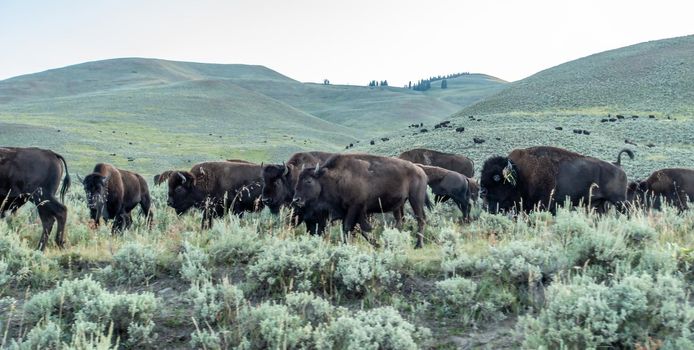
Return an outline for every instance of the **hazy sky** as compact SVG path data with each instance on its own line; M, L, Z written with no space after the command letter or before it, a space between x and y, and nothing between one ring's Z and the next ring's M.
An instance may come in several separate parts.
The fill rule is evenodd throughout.
M325 77L335 84L365 84L370 80L388 80L392 86L423 77L463 71L488 73L510 81L521 79L543 69L597 52L650 40L694 34L694 1L683 0L633 1L492 0L458 1L302 0L255 1L171 0L0 0L0 79L88 61L119 57L148 57L203 62L261 64L300 81L321 81Z

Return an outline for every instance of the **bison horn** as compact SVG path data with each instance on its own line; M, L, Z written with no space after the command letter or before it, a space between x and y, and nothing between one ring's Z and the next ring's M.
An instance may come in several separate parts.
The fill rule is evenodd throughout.
M181 177L182 181L182 183L186 183L187 179L186 178L182 173L178 172L177 171L177 175Z
M317 163L315 169L315 174L319 174L318 173L320 169L320 163Z
M78 174L80 173L76 173L77 180L81 183L84 183L84 179Z
M287 166L283 163L284 171L282 175L283 176L287 176L289 172L289 167Z
M261 170L264 166L264 162L261 162L260 166L261 168Z
M514 187L516 184L516 180L514 176L513 167L512 163L509 160L507 166L503 169L502 174L504 178L504 182L508 182L512 184Z

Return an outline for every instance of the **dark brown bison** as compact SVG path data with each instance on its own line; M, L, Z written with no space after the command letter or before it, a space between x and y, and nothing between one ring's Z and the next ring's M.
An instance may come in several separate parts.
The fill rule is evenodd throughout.
M175 210L178 215L182 214L192 207L203 210L202 229L212 227L212 220L217 217L222 217L228 210L241 217L244 212L253 212L262 210L263 205L260 201L261 189L261 166L253 163L244 163L220 161L216 162L205 162L194 165L190 171L179 171L171 175L168 180L168 197L167 204Z
M66 208L62 203L65 195L71 184L66 162L62 156L52 151L36 148L1 147L0 152L0 217L4 217L6 211L14 212L28 201L34 203L37 207L43 228L42 235L37 249L44 250L55 222L57 222L57 229L55 241L59 247L64 248L64 235L67 212ZM60 202L55 198L63 173L64 166L65 177L60 192Z
M458 172L468 177L473 177L474 173L474 162L469 158L462 155L452 154L421 148L407 151L400 154L398 158L425 165L435 166L446 169Z
M633 203L638 202L647 206L659 209L662 205L663 200L667 203L675 206L681 211L688 209L688 201L694 200L694 170L690 169L676 168L668 168L655 171L645 180L637 182L633 182L629 184L627 192L628 200Z
M158 174L154 175L153 180L155 185L157 186L163 183L168 181L168 179L171 174L174 174L178 171L174 170L168 170ZM225 160L228 162L243 163L254 164L250 162L245 160L237 159L229 159Z
M476 194L473 193L477 185L472 183L469 178L457 172L438 167L416 164L426 172L428 180L428 184L434 194L443 200L451 199L455 202L457 206L462 212L464 221L469 221L470 215L470 208L471 202L476 200Z
M92 172L83 179L78 178L83 185L91 218L95 226L99 226L101 217L106 222L113 219L112 233L120 232L129 228L132 223L131 211L139 205L148 225L151 226L152 219L151 210L151 198L147 184L144 178L138 174L127 170L119 169L110 164L104 163L97 163Z
M293 203L301 209L319 208L342 217L342 228L345 235L354 229L357 223L365 221L368 214L375 213L392 212L395 217L397 227L401 227L403 208L406 201L410 203L418 222L418 235L416 248L422 246L425 221L424 206L427 202L426 195L427 177L423 170L410 162L395 158L361 154L337 154L332 156L323 164L315 168L307 168L301 172L294 192ZM364 232L369 230L362 228L362 234L371 242Z
M294 196L294 192L301 170L307 167L315 167L316 164L323 163L335 153L314 151L312 152L303 152L295 153L285 164L272 164L264 166L262 170L263 187L262 192L262 200L265 205L269 207L271 212L275 214L279 213L281 207L290 205ZM316 206L308 208L301 208L293 206L292 211L292 216L291 221L293 225L305 224L309 233L314 234L322 234L329 220L339 218L339 213L331 213L328 208ZM360 222L361 227L371 229L366 221Z
M606 203L611 203L621 209L626 199L626 176L623 170L614 164L559 148L542 146L514 150L506 157L499 156L488 159L483 166L481 178L482 193L490 212L495 213L500 210L507 210L517 207L527 212L537 207L555 212L557 204L563 204L567 197L573 206L582 202L597 208L602 211Z

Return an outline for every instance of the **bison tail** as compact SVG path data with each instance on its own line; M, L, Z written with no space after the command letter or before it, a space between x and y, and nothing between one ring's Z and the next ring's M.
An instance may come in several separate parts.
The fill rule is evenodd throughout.
M425 195L425 203L426 207L428 210L432 210L433 206L433 204L428 195L429 194Z
M629 157L629 158L633 160L634 158L634 154L632 150L624 148L626 149L622 149L618 154L617 160L614 165L621 166L621 157L622 153L626 153Z
M64 204L64 201L65 195L69 188L70 188L71 182L70 176L68 170L67 164L63 156L60 155L56 153L56 155L63 163L65 171L65 178L64 178L62 186L60 190L60 199Z

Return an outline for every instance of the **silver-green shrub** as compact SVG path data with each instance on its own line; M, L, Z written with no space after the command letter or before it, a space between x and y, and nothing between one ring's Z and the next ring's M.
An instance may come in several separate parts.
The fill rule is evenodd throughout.
M213 237L208 249L210 255L213 261L219 264L247 264L261 252L266 243L252 227L244 226L239 225L239 221L231 221L230 223L226 223L214 226L210 233L210 237Z
M156 253L150 246L135 242L130 242L122 246L113 257L113 262L110 270L106 272L114 277L118 283L125 283L131 285L142 283L146 283L156 275L157 268L156 261Z
M537 317L528 316L521 319L519 329L525 336L523 345L527 348L559 348L576 349L617 348L634 347L637 343L646 344L654 339L663 343L663 348L672 349L694 348L694 344L691 329L694 318L694 309L688 303L688 295L681 279L668 275L660 275L654 280L649 274L627 276L611 285L599 283L587 276L577 276L567 283L556 282L547 290L547 304Z
M16 233L1 227L7 224L3 221L0 221L0 253L0 289L4 286L28 286L41 287L46 286L56 279L60 274L58 270L58 264L52 259L47 258L44 254L32 248L26 246L26 243L21 241Z
M151 293L131 294L111 293L104 289L100 283L88 276L82 279L62 281L59 285L52 289L38 293L29 299L24 306L27 325L34 327L42 320L53 322L58 325L65 340L69 340L78 329L89 337L101 336L106 332L109 324L113 323L113 333L130 346L142 346L150 343L156 337L152 332L154 325L153 318L158 304L157 300Z
M325 288L329 278L326 274L329 273L329 268L331 249L318 237L302 237L295 240L275 240L268 242L263 248L261 252L249 267L248 279L252 282L257 284L259 290L263 290L268 293L287 293L293 291L309 291L320 288Z
M179 253L179 258L181 261L181 267L180 274L183 279L191 283L209 280L210 276L210 272L208 268L209 260L209 256L199 247L194 245L187 241L183 243L183 252Z

